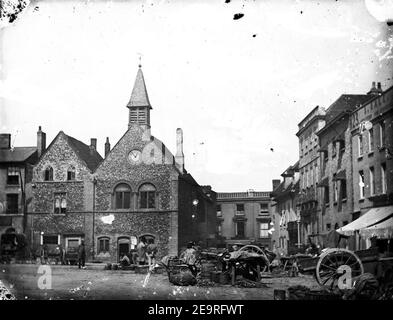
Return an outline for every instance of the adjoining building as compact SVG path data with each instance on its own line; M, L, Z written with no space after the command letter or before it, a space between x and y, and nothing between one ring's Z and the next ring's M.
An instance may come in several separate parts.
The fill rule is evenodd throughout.
M354 110L374 97L375 92L371 91L367 94L343 94L327 109L325 119L326 123L324 127L317 132L320 147L319 151L321 155L320 160L321 161L318 187L321 188L320 197L321 210L320 233L326 233L333 229L335 230L347 224L353 220L353 194L352 145L352 138L350 126L350 118L351 114Z
M358 107L351 115L350 128L352 147L352 159L353 175L352 180L348 182L353 184L353 220L365 215L369 216L374 215L373 219L376 221L384 214L393 215L393 86L382 92L380 82L375 89L375 82L371 91L376 93L372 99ZM390 225L390 232L386 227L382 230L376 230L370 231L364 239L358 238L356 245L356 249L363 249L370 246L369 237L374 236L384 238L384 234L392 236L393 225Z
M265 192L259 191L249 190L246 192L217 192L217 213L218 233L223 245L239 244L244 245L253 243L267 248L271 248L271 221L272 223L271 213L270 192Z
M23 147L12 147L11 134L0 134L0 235L7 232L24 233L26 225L26 214L32 199L31 185L33 166L36 162L39 156L45 148L45 133L41 131L41 126L37 134L37 146Z
M299 162L296 162L281 174L283 181L277 180L273 180L272 205L272 217L274 231L272 237L272 248L277 253L285 256L297 252L301 245L300 234L301 236L300 224L301 220L300 213L298 209L299 195L299 177Z
M298 125L299 130L296 134L299 139L299 179L300 191L297 204L300 211L300 238L302 243L305 244L308 242L308 236L312 234L318 234L321 230L319 223L321 220L321 207L319 201L320 197L319 192L321 191L317 187L320 177L319 173L320 169L320 161L318 149L319 147L319 141L317 133L325 124L325 109L317 105Z
M157 243L159 256L170 254L176 255L190 241L194 241L203 246L214 246L216 242L216 193L208 186L200 186L185 169L183 149L183 131L179 128L176 132L177 146L176 155L172 154L161 141L151 134L150 113L152 108L149 99L141 66L139 66L133 90L128 105L128 129L112 149L107 137L105 145L105 158L103 159L96 150L97 140L92 138L89 146L61 131L41 156L34 168L33 183L33 204L28 223L32 248L37 249L44 244L62 245L67 250L76 246L84 239L89 258L104 261L117 261L121 255L133 249L143 236Z

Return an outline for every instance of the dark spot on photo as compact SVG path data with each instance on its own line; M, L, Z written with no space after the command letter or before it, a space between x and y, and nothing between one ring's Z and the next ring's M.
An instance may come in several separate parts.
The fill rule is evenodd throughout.
M238 14L234 14L233 20L237 20L243 17L245 15L242 13L236 13Z

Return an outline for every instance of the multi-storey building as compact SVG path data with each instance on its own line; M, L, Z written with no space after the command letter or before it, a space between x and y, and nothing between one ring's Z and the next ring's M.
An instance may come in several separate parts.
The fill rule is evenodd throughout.
M37 136L37 146L25 147L13 147L11 141L11 134L0 134L0 234L7 232L25 233L26 224L26 214L32 199L31 185L32 175L32 169L38 158L45 148L45 133L41 131L40 126Z
M372 90L367 94L343 94L327 109L325 118L326 122L325 126L317 132L320 147L319 152L321 153L320 162L320 179L318 186L322 191L320 194L321 212L322 211L320 224L322 233L326 233L334 228L336 230L352 221L353 205L353 194L352 145L352 138L350 126L350 115L355 109L372 98L374 94L379 94Z
M208 186L200 186L186 170L184 165L183 142L183 134L181 129L177 129L177 151L175 157L162 142L151 134L150 117L151 107L141 67L139 67L131 97L127 105L129 110L128 121L128 129L112 149L107 138L105 145L105 159L101 157L96 150L97 139L92 139L89 146L61 131L42 155L34 168L33 185L33 208L28 221L33 249L45 244L61 244L66 250L70 247L76 246L84 239L89 258L104 261L117 261L122 253L128 253L142 237L149 238L158 244L159 256L170 254L176 255L191 239L203 246L215 246L216 227L216 193Z
M246 192L235 192L217 193L217 212L218 234L227 246L236 243L243 244L248 244L253 243L270 248L271 246L271 215L270 192L265 192L249 190Z
M319 171L320 162L318 149L319 143L317 132L325 125L325 109L317 105L298 125L299 130L296 134L299 139L299 180L300 190L298 202L298 207L300 211L301 221L300 236L302 244L306 244L308 240L308 235L320 233L321 229L319 224L321 212L320 204L317 200L321 197L317 194L321 191L317 187L320 178Z
M272 217L273 224L272 247L275 252L281 255L287 255L296 251L300 246L300 227L301 217L298 209L299 193L299 163L297 162L282 173L283 181L277 180L273 180L272 205Z
M351 122L352 158L353 176L352 180L353 188L353 220L365 214L377 214L373 208L379 208L378 216L384 212L389 215L393 215L393 86L382 93L380 84L378 84L377 93L372 99L363 104L354 111L351 116ZM364 240L357 243L358 247L365 248L366 243ZM389 226L392 230L393 225Z

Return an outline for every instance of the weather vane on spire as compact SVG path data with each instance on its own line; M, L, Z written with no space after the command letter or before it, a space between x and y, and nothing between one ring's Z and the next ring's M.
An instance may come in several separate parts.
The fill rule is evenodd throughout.
M141 66L142 54L140 53L138 53L139 65L138 65L140 69L142 65Z

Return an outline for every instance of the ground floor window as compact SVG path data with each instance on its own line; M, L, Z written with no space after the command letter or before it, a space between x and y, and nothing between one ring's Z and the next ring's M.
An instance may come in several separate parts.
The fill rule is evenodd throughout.
M58 235L43 235L42 237L42 241L43 245L54 245L52 244L56 245L59 244L58 241Z
M244 238L245 234L245 222L243 221L237 221L235 224L235 231L236 237L243 238Z
M222 226L220 223L218 226L218 235L221 236L222 236Z
M6 199L6 204L7 204L6 208L6 212L10 214L17 213L18 213L18 194L7 194Z
M104 253L109 252L109 237L103 237L98 239L98 253Z

